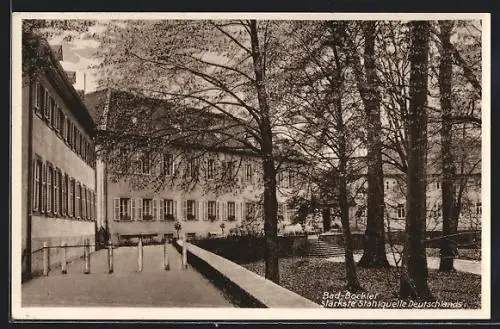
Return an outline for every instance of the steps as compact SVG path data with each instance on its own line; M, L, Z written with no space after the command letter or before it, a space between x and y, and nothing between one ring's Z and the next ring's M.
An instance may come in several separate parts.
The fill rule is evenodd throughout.
M333 245L327 242L317 239L315 240L309 240L309 245L305 252L304 256L315 257L326 257L324 258L339 256L344 256L344 248L336 245Z

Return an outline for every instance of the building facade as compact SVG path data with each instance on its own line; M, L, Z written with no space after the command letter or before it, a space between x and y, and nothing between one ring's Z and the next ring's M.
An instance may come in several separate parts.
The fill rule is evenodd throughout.
M263 231L261 197L263 189L260 159L244 150L240 152L197 152L188 145L182 148L170 147L145 154L139 151L126 161L126 174L117 173L118 167L97 159L97 176L103 179L99 182L97 212L103 215L103 226L108 228L112 243L136 242L139 235L159 242L177 236L176 224L181 226L180 231L185 232L188 237L205 237L211 235L225 235L236 230L250 230L259 232ZM112 121L122 119L124 115L115 115L122 107L116 100L121 92L113 91L108 89L86 94L85 101L100 129L104 132L113 125ZM289 170L283 169L278 175L278 198L279 218L281 223L288 223L293 215L286 203L291 184ZM123 162L118 151L115 162ZM135 118L131 118L131 125Z
M45 40L39 39L40 56L45 56L46 67L39 69L37 74L23 79L22 101L23 123L23 181L30 183L25 185L23 205L27 205L22 219L23 265L23 276L28 277L42 272L42 248L45 241L49 246L49 262L51 266L59 265L61 248L56 248L65 242L68 246L67 251L68 260L83 255L83 241L88 238L93 245L95 238L95 202L96 192L95 149L94 145L95 125L85 106L70 82L58 60Z

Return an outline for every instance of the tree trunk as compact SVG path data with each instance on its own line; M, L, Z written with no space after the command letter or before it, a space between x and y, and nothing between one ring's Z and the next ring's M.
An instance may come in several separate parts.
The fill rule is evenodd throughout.
M251 41L252 57L256 84L256 88L260 111L260 127L261 141L263 174L264 184L264 229L266 245L265 274L266 278L278 284L279 284L279 265L277 215L278 206L276 192L276 172L273 154L273 137L271 125L269 106L267 100L265 69L259 43L257 27L257 21L251 20L249 26Z
M457 221L454 220L454 213L456 204L454 194L454 182L455 170L454 161L451 149L452 143L452 124L449 119L452 114L451 94L452 66L452 54L453 48L450 40L453 23L452 21L439 21L440 29L440 39L441 43L440 56L439 79L440 97L442 127L440 131L441 135L442 184L441 182L442 198L442 209L443 221L442 232L444 237L441 243L440 254L440 271L452 271L454 268L454 258L456 251L455 236L447 237L457 232Z
M405 245L403 259L403 269L400 282L400 295L403 299L408 297L419 300L434 300L427 283L428 271L425 246L423 242L426 228L426 162L427 140L427 120L426 107L428 87L428 60L430 23L426 21L412 21L410 25L410 52L409 56L411 65L410 74L410 84L409 88L410 102L408 117L408 159L406 204L407 204Z
M390 266L386 257L385 242L384 213L384 200L383 177L381 131L380 104L380 94L378 88L378 78L376 73L374 47L375 49L375 21L363 22L365 43L364 58L364 64L366 75L365 85L360 87L366 115L367 139L368 192L367 197L367 225L365 235L365 242L363 255L358 264L359 266L377 268Z
M323 232L327 232L330 231L331 227L331 213L330 208L326 207L325 207L323 208L322 209L322 214L323 228Z

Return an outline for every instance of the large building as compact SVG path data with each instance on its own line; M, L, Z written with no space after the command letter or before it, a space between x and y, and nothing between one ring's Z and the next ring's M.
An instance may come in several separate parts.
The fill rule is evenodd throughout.
M23 74L22 105L23 157L23 182L30 182L23 185L23 215L22 219L23 277L27 278L42 272L42 248L45 241L49 247L49 261L51 266L59 264L61 248L56 248L65 242L68 246L67 251L68 260L83 255L83 241L88 238L93 245L95 238L95 200L96 192L95 149L94 145L95 125L85 106L61 65L58 58L46 41L33 35L25 34L22 38L29 38L40 61L34 60L37 72L33 75Z
M236 227L243 227L254 230L262 230L262 207L261 196L262 192L261 167L260 159L244 148L228 150L223 152L197 150L192 144L176 147L166 147L152 151L149 146L146 153L138 147L131 158L128 151L120 155L119 145L112 164L97 160L98 196L97 212L102 214L102 226L108 227L112 243L125 243L136 240L139 235L159 240L176 236L175 224L180 223L183 231L190 237L194 236L203 237L213 234L226 234ZM130 117L129 113L140 113L141 107L148 99L138 97L122 91L107 89L86 94L85 101L104 136L106 132L124 129L131 134L133 130L132 125L140 124L137 117ZM282 222L288 222L292 214L286 205L287 193L292 177L285 168L278 174L278 179L281 183L278 190L279 215ZM168 113L170 105L164 104L164 110ZM133 144L132 140L125 140L122 144ZM132 107L136 107L135 111L122 111ZM209 120L218 117L209 115ZM122 156L130 156L125 161ZM157 121L147 123L155 125Z

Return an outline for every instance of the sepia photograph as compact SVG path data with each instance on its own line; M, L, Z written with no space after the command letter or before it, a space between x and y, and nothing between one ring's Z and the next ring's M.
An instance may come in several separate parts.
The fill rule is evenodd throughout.
M16 13L12 14L12 136L11 299L13 319L175 319L192 320L215 319L487 319L490 315L490 202L489 198L490 68L490 14L420 14L108 13Z

